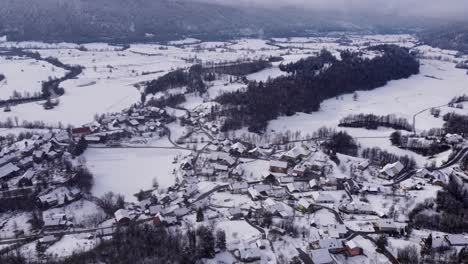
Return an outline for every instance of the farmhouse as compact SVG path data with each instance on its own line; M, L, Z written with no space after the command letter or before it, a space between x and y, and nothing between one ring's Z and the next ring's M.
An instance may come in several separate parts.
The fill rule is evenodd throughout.
M116 223L121 224L128 224L130 222L130 218L129 213L126 209L118 209L114 214L115 219Z
M380 171L380 172L379 176L386 179L391 179L395 177L397 175L404 169L404 165L401 162L397 161L397 162L390 164L385 165Z

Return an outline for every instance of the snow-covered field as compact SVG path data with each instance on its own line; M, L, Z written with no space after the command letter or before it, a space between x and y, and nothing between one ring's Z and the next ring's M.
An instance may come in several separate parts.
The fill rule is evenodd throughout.
M33 94L41 91L42 81L46 81L50 78L57 78L62 77L66 72L62 69L54 66L46 62L25 58L20 58L14 57L8 60L6 57L0 56L0 74L4 74L5 79L0 82L0 100L9 99L15 91L23 95L26 93Z
M147 189L151 187L153 179L157 179L160 187L165 188L175 183L175 177L172 172L177 165L172 163L176 155L183 154L188 154L188 151L164 149L87 149L85 156L88 167L94 175L94 186L92 192L94 196L100 196L109 191L125 195L126 200L132 201L136 199L133 195L142 189Z

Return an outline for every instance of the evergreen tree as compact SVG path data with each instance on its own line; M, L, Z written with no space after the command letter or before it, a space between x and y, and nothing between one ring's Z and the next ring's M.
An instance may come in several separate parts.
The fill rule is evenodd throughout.
M203 222L204 220L204 214L202 209L200 207L197 211L196 216L196 221L199 222Z

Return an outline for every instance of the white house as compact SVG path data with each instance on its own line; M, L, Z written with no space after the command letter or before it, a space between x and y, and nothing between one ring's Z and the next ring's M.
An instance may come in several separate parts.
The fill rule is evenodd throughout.
M380 171L380 175L379 176L386 179L391 179L395 177L397 175L404 169L404 165L399 161L397 161L397 162L385 165Z

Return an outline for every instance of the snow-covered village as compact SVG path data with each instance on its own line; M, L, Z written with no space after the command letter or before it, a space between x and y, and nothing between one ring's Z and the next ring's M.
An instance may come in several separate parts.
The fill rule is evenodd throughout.
M189 38L163 43L117 45L104 43L73 44L0 40L0 256L21 256L25 263L129 263L122 260L101 261L122 250L131 258L134 251L149 263L196 263L217 264L240 263L315 263L466 263L468 256L467 190L468 186L468 93L467 54L426 45L413 35L368 35L336 32L321 36L260 39L249 38L212 42ZM400 71L371 87L351 84L355 89L316 95L319 104L313 107L306 91L300 101L288 93L276 93L276 86L287 87L287 82L315 82L348 70L347 63L370 65L375 68L393 59ZM142 253L148 244L157 245L151 250L173 255L169 258L157 253ZM396 57L412 57L419 69L410 72L414 67ZM313 81L300 76L307 70L317 77ZM272 99L285 108L278 110L267 105ZM256 92L263 89L266 96L258 97ZM364 80L374 78L370 72Z

